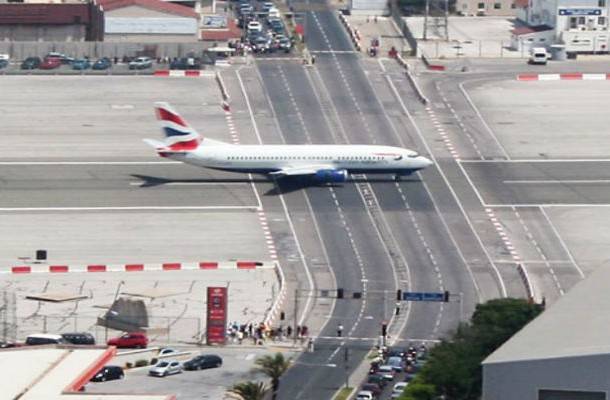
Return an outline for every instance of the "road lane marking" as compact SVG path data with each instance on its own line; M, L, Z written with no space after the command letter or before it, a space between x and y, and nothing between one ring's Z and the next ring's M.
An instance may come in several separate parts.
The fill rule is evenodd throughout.
M606 183L610 183L610 179L585 179L581 180L503 180L502 182L506 184L587 184Z

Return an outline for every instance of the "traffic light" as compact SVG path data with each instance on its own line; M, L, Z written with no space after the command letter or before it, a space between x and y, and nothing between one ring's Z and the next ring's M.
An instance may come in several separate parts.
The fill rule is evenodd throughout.
M397 301L401 301L402 299L402 292L399 288L397 291L396 299Z
M383 322L385 323L382 323L382 336L385 337L387 336L387 323Z
M344 289L342 288L338 288L337 291L337 299L343 299L344 297Z
M444 294L443 301L445 302L449 302L450 293L449 291L445 291Z

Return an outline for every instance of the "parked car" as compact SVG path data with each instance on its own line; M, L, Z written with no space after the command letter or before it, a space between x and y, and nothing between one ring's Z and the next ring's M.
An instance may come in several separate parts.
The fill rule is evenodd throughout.
M185 58L181 58L174 60L170 63L170 69L175 70L197 70L201 68L201 62L198 58L192 57Z
M120 366L116 366L108 365L101 368L98 372L90 381L95 382L103 382L111 380L122 379L124 378L124 371Z
M45 70L49 70L59 68L62 64L61 59L54 57L46 57L39 66L39 68Z
M117 338L113 338L108 340L107 344L110 345L115 346L118 348L146 348L148 344L148 339L145 333L141 332L130 332L132 333L127 333Z
M9 64L9 60L7 59L0 59L0 69L6 68Z
M394 386L392 390L391 397L393 399L399 398L402 394L408 384L407 382L399 382L394 385Z
M177 350L170 348L161 348L158 353L158 356L165 356L169 354L176 353L177 351Z
M377 397L381 394L383 390L381 386L375 383L366 383L362 385L361 390L365 391L369 391L373 393L373 395Z
M75 59L66 55L62 53L56 52L50 52L45 56L45 60L47 58L58 58L61 62L63 64L68 64L72 63Z
M78 59L72 62L72 69L75 70L83 70L88 69L92 66L91 65L90 61L87 59Z
M18 346L15 343L11 342L0 341L0 349L9 348L13 348Z
M93 65L92 68L94 70L105 70L111 67L112 63L110 59L106 57L98 59Z
M372 392L368 391L359 391L356 397L356 400L373 400L374 398L374 396Z
M182 372L182 366L179 361L171 360L167 360L169 361L162 360L155 365L149 369L149 375L154 376L164 377L168 375L180 373Z
M40 65L42 60L38 57L28 57L22 62L21 66L20 66L22 70L28 70L37 69Z
M95 339L91 333L85 332L75 332L73 333L62 333L61 335L64 340L69 343L77 345L96 345Z
M61 335L55 334L31 334L26 339L26 345L37 345L58 344L65 344L67 343Z
M183 365L185 370L192 370L212 368L220 367L223 362L221 357L217 355L198 355L187 361Z
M139 69L144 69L151 68L152 66L152 59L149 57L138 57L132 61L128 64L130 70Z

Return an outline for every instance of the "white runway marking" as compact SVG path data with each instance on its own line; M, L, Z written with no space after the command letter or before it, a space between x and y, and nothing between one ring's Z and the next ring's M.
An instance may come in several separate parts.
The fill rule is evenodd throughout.
M589 184L606 183L610 183L610 179L601 179L597 180L504 180L501 182L508 184Z
M221 186L228 185L246 185L250 182L160 182L154 184L159 186L163 185L164 186L202 186L223 185ZM147 184L145 181L139 181L137 182L129 182L130 186L139 186Z

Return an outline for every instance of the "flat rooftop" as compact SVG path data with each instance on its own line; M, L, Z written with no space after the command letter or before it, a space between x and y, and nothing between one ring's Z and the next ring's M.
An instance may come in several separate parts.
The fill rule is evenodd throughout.
M172 395L142 395L88 394L84 392L78 392L78 389L88 382L92 376L115 355L115 347L102 347L82 348L60 346L34 346L0 350L0 374L3 378L2 391L2 397L7 399L34 400L58 400L62 399L79 400L132 400L136 399L159 400L171 400L176 398Z
M578 357L610 353L610 338L607 333L610 329L610 294L608 290L610 279L610 266L601 266L585 280L576 285L564 296L500 347L485 360L482 364L488 364L568 357Z

